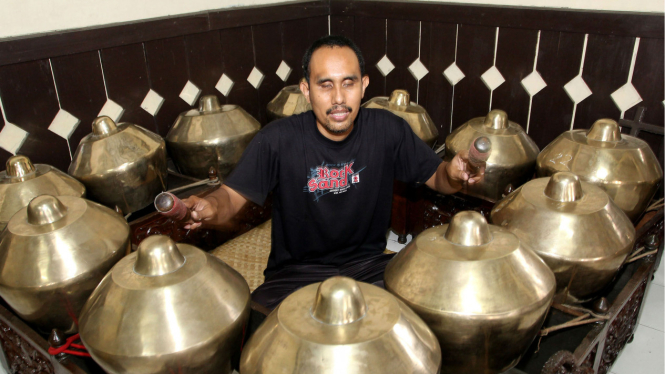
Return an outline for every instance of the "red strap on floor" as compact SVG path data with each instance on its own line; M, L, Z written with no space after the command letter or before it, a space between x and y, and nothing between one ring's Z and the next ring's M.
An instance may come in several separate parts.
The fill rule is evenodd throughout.
M61 353L64 353L77 356L84 357L91 357L89 353L86 350L85 346L78 344L72 343L77 340L80 339L80 335L78 333L68 338L67 337L65 344L60 347L56 348L52 347L49 347L48 352L51 355L57 355ZM69 347L83 350L86 352L72 350L68 349Z

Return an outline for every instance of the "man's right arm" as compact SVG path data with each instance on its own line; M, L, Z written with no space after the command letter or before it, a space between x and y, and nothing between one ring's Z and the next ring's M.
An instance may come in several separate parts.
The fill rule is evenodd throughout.
M203 225L213 227L221 225L228 221L240 211L248 200L231 188L223 184L221 187L203 198L192 196L183 200L184 203L191 212L191 219L184 228L187 229L195 229Z

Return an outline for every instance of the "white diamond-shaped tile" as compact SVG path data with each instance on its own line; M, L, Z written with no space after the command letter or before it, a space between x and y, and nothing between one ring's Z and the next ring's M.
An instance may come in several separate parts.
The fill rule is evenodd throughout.
M143 109L153 116L157 114L160 109L165 101L163 97L153 90L151 88L141 104L141 108Z
M28 136L28 133L19 127L11 123L7 122L4 126L0 133L0 147L15 155L21 147Z
M107 116L111 118L115 122L119 121L124 112L124 108L109 98L106 102L98 114L98 116Z
M198 98L201 93L201 91L195 84L188 80L186 84L183 88L179 96L180 98L191 106L196 102Z
M486 86L492 91L498 87L505 82L505 79L496 67L497 66L493 66L481 75L481 79Z
M228 95L232 88L234 84L234 82L225 74L223 74L220 78L215 87L217 90L225 96L229 96Z
M423 65L419 58L418 58L410 65L408 69L409 71L413 76L416 80L420 80L429 73L428 69Z
M282 81L286 81L290 75L292 71L291 67L284 61L282 61L279 66L276 72L276 73L280 78Z
M248 82L257 89L259 88L264 78L264 75L258 68L254 67L250 73L250 74L247 79Z
M535 95L547 86L546 82L544 81L542 77L538 72L534 70L534 71L522 80L521 83L524 89L528 92L531 97Z
M449 67L444 70L443 74L444 76L452 86L454 86L466 76L456 64L454 61Z
M376 65L376 66L384 77L391 73L395 67L394 65L387 56L388 55L384 55L379 61Z
M643 101L642 97L639 94L630 81L611 94L611 98L612 98L614 102L621 111L625 111L631 108L637 104Z
M578 75L570 81L564 86L564 89L573 102L577 104L585 99L593 93L580 75Z
M71 135L80 123L79 119L68 112L62 109L60 109L56 115L48 128L51 131L65 139L69 139Z

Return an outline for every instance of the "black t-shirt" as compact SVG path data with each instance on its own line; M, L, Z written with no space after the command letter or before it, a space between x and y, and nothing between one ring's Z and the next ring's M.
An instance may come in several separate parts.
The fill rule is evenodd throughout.
M434 174L441 160L425 143L416 136L404 120L385 110L361 108L355 121L353 130L345 140L338 142L326 138L318 131L314 114L310 111L273 122L259 132L245 151L234 171L224 183L253 202L262 205L269 193L273 192L272 248L265 274L269 276L286 264L307 263L339 265L383 252L386 247L386 232L390 223L393 179L419 184L425 182Z

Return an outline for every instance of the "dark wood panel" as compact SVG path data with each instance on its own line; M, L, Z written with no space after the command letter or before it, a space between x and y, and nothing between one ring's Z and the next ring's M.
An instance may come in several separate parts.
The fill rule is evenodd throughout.
M589 35L582 77L592 92L591 96L579 103L577 107L574 128L589 128L599 118L611 118L618 120L621 112L610 97L612 93L627 82L635 39L634 37L625 37L593 35Z
M73 155L76 150L81 139L91 132L91 124L105 103L106 96L101 66L98 51L92 51L66 56L58 57L51 60L55 81L57 85L61 107L81 121L69 139L69 144Z
M309 37L306 32L303 32L304 20L298 20L296 21L287 21L281 23L282 37L282 59L288 64L292 71L286 83L289 85L297 84L303 76L302 59L305 52L310 45Z
M307 19L307 27L308 39L309 37L307 48L316 40L324 36L329 35L328 28L329 24L328 15L323 15L319 16L311 17Z
M647 109L644 115L643 121L652 124L662 126L665 117L663 101L663 93L665 93L663 68L665 64L664 57L665 56L663 39L641 39L640 42L635 64L632 82L634 86L644 101L633 108L626 111L624 118L630 119L634 118L637 106L643 106Z
M202 90L201 95L217 95L219 98L222 94L214 88L221 77L223 73L222 53L219 32L215 31L189 35L185 37L185 41L189 72L189 79Z
M87 28L7 39L0 41L0 66L14 63L120 46L142 42L221 29L287 20L301 19L329 14L329 1L297 1L286 4L241 7L147 20L143 20L104 26Z
M570 129L574 104L564 90L563 87L578 74L580 65L585 34L578 34L543 31L540 40L537 69L547 86L533 97L531 115L529 135L541 149L562 133Z
M491 27L468 25L459 25L457 48L457 64L465 76L455 87L454 94L453 117L453 130L472 118L486 116L489 110L490 91L481 80L480 76L493 65L495 38L496 27Z
M428 84L429 82L428 78L432 76L434 73L429 63L430 61L430 47L432 38L439 37L432 35L432 24L428 22L419 23L420 45L419 44L420 51L420 59L422 63L429 71L420 81L417 81L417 89L415 97L412 96L411 99L421 104L427 101Z
M387 53L388 57L395 66L394 70L386 76L386 94L389 95L394 89L405 89L411 94L411 100L416 101L418 82L407 69L418 58L419 44L419 21L414 21L392 20L388 18L387 27Z
M595 33L615 35L631 35L644 37L661 38L665 30L664 25L663 14L574 10L555 8L537 8L437 3L422 1L401 1L332 0L330 14L334 16L356 16L429 21L460 24L563 31L582 33Z
M227 103L240 105L250 114L258 119L260 110L257 91L247 80L255 64L251 27L241 27L239 28L220 30L220 40L222 49L223 63L223 71L234 82L233 86L226 99Z
M4 66L0 68L0 95L2 99L6 117L8 121L28 132L28 136L18 153L31 157L32 163L43 163L52 165L66 171L71 161L67 141L47 129L60 109L57 98L49 60L39 60L25 63Z
M154 118L144 110L140 106L150 88L143 44L133 44L125 46L105 49L101 50L103 69L109 98L124 108L124 112L119 121L128 122L139 125L153 132L157 132Z
M284 4L272 5L264 5L245 7L241 7L209 12L210 24L210 29L219 29L232 28L290 20L305 19L320 16L325 16L326 20L329 13L329 1L296 1Z
M507 112L509 119L519 124L526 130L529 107L529 95L520 82L533 71L538 31L530 30L506 28L501 28L499 32L496 60L496 66L506 81L493 91L492 102L492 109L501 109Z
M0 168L1 168L6 171L5 166L7 161L12 155L11 153L2 148L0 148ZM4 124L5 124L3 116L2 116L0 112L0 130L1 132L3 128L4 130Z
M351 39L355 38L354 37L354 18L350 16L330 16L331 30L331 35L341 35Z
M376 65L387 52L386 45L386 19L363 17L355 17L354 28L354 41L360 49L365 60L366 72L369 78L369 85L365 92L364 99L365 101L376 96L386 96L386 80L379 70Z
M145 50L150 88L164 98L164 103L154 117L158 132L161 136L165 136L179 114L192 108L186 102L179 97L182 90L189 80L188 67L184 37L174 37L176 38L162 39L145 43ZM199 103L194 103L195 108Z
M423 29L423 39L430 39L428 58L422 58L423 63L427 66L430 72L421 82L421 86L426 81L426 86L421 87L421 94L425 94L424 99L420 99L421 103L428 112L432 118L439 131L439 138L438 143L441 144L445 142L445 137L449 134L451 125L451 118L453 86L448 82L443 73L455 60L456 25L452 24L431 23L431 26ZM424 49L425 44L420 48ZM424 30L429 30L427 34Z
M280 90L284 87L284 83L276 72L282 60L281 27L280 23L270 23L261 25L253 26L253 35L256 58L256 66L265 76L258 90L259 98L259 108L260 108L258 120L263 124L267 124L266 109L268 102L274 98Z

